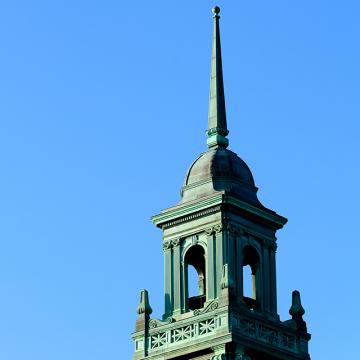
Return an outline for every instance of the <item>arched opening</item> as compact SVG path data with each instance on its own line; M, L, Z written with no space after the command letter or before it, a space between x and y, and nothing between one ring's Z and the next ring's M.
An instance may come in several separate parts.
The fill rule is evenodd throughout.
M252 271L250 265L247 265L243 267L243 295L246 297L250 298L254 298L253 287L253 278Z
M250 246L246 246L243 250L243 297L244 301L248 308L254 310L259 307L257 296L259 278L258 274L259 270L259 256L257 252L254 248Z
M186 272L186 281L187 287L186 291L187 297L187 308L191 310L199 309L203 307L206 300L206 291L205 286L206 282L205 275L205 253L203 247L199 245L192 246L186 253L184 261Z
M198 274L196 270L193 265L188 265L188 297L190 298L199 295Z

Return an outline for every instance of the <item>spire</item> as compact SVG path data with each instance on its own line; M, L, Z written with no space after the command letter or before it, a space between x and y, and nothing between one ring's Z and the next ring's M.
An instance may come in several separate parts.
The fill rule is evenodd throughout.
M216 6L212 9L213 14L214 24L212 47L211 72L210 85L210 90L209 109L208 118L207 143L209 148L217 146L226 148L228 145L228 140L226 137L229 132L227 128L225 102L222 66L219 20L220 7Z

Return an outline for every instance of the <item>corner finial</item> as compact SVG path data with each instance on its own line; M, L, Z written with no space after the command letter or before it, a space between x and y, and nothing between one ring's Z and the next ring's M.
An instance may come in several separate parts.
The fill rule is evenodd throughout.
M223 78L220 36L219 15L220 9L217 5L212 9L214 21L214 25L212 43L211 70L208 120L207 139L207 144L209 148L218 147L226 148L228 145L228 139L226 138L229 132L227 128L225 102Z
M140 302L137 308L137 312L140 316L142 314L149 315L152 313L152 309L149 303L148 291L144 289L144 290L141 291L140 296Z
M303 319L303 315L305 314L305 311L301 303L300 292L296 290L292 292L292 304L289 313L292 317L292 321L296 324L297 329L299 332L304 334L307 333L307 327L306 323Z
M289 313L294 319L297 318L302 318L302 317L305 313L305 311L301 303L300 292L296 290L292 292L292 303Z

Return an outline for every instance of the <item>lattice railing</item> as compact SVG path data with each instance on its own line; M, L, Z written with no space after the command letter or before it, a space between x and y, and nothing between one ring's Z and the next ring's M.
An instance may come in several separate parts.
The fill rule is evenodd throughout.
M283 348L290 351L297 352L296 336L281 330L264 324L257 320L253 319L236 317L234 318L235 326L239 328L240 332L245 335L254 339L259 340L265 343Z
M212 333L219 327L219 321L218 317L213 317L215 318L211 318L199 321L198 322L169 329L169 330L159 332L151 334L149 337L150 350L154 350L160 348L166 345L173 344L186 340L188 340L200 338Z

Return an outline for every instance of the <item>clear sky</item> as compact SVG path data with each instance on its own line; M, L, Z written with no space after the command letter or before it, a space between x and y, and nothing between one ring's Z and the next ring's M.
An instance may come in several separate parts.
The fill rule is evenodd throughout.
M0 360L95 360L130 359L133 347L130 335L134 328L140 289L148 289L155 316L161 316L163 309L163 268L161 234L150 222L150 216L177 203L183 178L190 163L205 149L212 23L210 1L144 1L84 0L20 1L1 1L0 13ZM278 236L278 300L281 319L287 319L293 289L300 289L309 331L313 334L310 350L313 359L356 359L359 355L359 272L360 172L359 166L360 96L360 2L356 0L295 0L260 1L220 1L222 46L230 147L246 161L252 170L263 204L290 219Z

